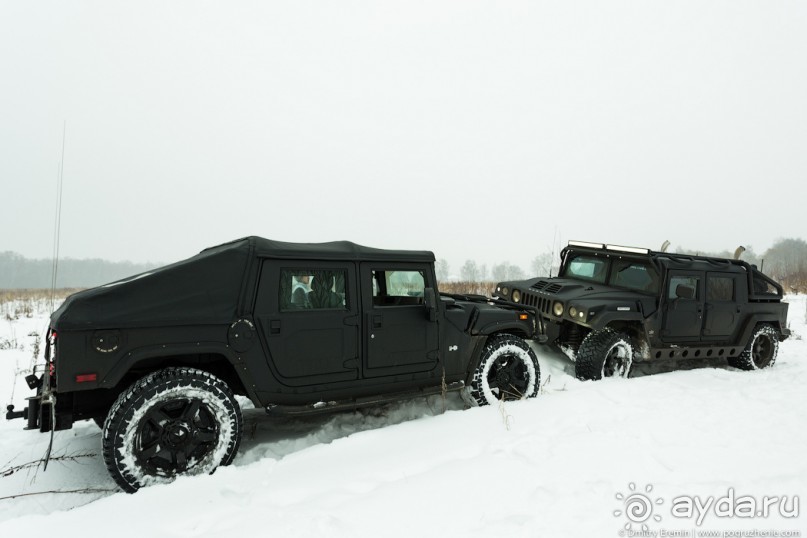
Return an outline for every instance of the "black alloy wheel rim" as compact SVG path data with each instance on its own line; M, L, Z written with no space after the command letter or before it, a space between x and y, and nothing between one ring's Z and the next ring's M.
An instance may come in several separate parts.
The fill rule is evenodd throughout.
M154 476L171 476L185 472L195 465L214 449L217 443L219 431L217 422L213 413L199 398L191 399L175 399L160 403L149 409L139 426L135 446L135 456L147 473Z
M771 360L773 352L773 343L770 337L765 334L760 334L754 341L752 347L752 359L756 368L763 368L769 364Z
M625 371L627 358L619 356L621 345L617 344L609 351L606 357L603 368L603 377L613 377L618 372L621 374Z
M526 367L524 363L519 357L512 355L507 355L496 360L489 370L487 377L488 385L499 400L511 401L523 398L529 386L529 380Z

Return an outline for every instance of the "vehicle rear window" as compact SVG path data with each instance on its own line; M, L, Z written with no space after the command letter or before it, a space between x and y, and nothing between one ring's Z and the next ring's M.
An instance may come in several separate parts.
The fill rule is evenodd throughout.
M734 279L731 277L725 277L709 276L707 280L707 300L712 301L732 301L734 298Z
M339 309L344 310L348 309L346 290L346 271L336 269L332 270L312 269L282 269L280 274L279 301L281 311Z

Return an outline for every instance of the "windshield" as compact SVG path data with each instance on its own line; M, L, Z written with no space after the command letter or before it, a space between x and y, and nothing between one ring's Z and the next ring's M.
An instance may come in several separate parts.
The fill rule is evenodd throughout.
M647 260L613 259L607 256L596 256L581 254L576 255L572 253L566 265L562 276L569 278L574 278L604 284L606 283L611 286L638 291L644 293L657 294L659 289L659 280L657 271Z
M607 258L580 255L571 258L567 265L564 275L566 277L577 278L592 281L600 283L604 283L607 275Z

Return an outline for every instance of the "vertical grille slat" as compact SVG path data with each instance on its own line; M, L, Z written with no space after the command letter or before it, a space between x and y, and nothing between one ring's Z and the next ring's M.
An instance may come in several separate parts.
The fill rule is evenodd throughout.
M543 313L549 315L551 306L551 300L528 292L524 292L522 302L527 306L534 307Z

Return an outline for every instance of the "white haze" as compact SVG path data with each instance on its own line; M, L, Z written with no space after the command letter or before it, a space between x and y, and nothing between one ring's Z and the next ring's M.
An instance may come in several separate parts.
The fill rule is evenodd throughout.
M468 257L490 265L506 260L528 269L530 260L557 242L578 239L656 247L664 240L701 251L731 249L741 243L763 252L778 237L803 230L804 180L807 176L807 4L800 2L639 2L336 2L314 1L291 2L1 2L0 13L0 186L4 202L0 217L0 248L35 258L51 255L55 190L64 120L67 124L61 255L166 262L189 256L207 246L250 234L302 242L347 239L377 247L429 249L450 262L453 274Z

